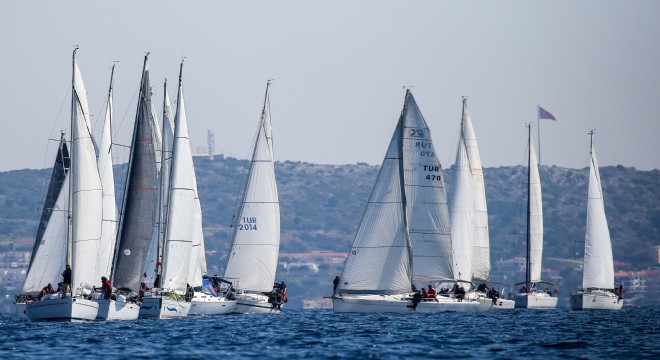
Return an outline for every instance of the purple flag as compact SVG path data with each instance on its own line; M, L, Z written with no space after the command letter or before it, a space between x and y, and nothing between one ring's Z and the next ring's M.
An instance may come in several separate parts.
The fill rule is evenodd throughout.
M538 115L539 119L549 119L555 121L556 121L556 119L553 114L552 114L546 110L539 106L538 107Z

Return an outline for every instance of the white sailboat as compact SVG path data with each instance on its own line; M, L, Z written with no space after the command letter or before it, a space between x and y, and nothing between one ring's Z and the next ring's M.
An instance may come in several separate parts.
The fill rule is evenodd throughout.
M613 259L611 241L606 217L598 164L593 143L593 129L590 133L591 137L589 181L585 243L582 287L575 293L570 295L570 305L572 310L588 310L592 309L611 310L619 310L623 307L622 290L622 285L615 294L614 280Z
M237 303L234 312L241 313L263 313L280 312L282 302L286 302L286 289L283 285L277 290L273 290L277 267L280 241L280 213L277 186L275 178L272 133L270 115L269 95L270 81L268 81L263 106L241 203L233 225L233 231L229 255L225 269L224 278L232 283L236 290L233 296Z
M40 300L27 304L26 313L31 320L61 320L68 321L95 320L98 310L98 302L90 298L93 288L100 285L100 276L98 266L99 247L102 235L103 198L101 181L96 161L96 155L91 133L91 129L86 92L75 57L77 49L73 53L72 99L71 120L71 159L69 200L70 221L68 227L67 261L71 266L71 283L66 286L63 294L53 294Z
M157 275L159 288L154 288L144 294L140 317L165 319L187 316L191 306L190 299L186 296L189 292L189 271L194 233L193 228L195 213L194 169L182 89L182 61L180 69L177 103L177 109L174 121L174 132L170 176L167 191L167 207L164 236L163 238L162 273Z
M336 292L332 297L334 312L409 312L480 311L479 303L441 295L434 301L423 301L414 306L412 299L414 282L437 283L454 281L449 215L441 166L435 154L429 129L411 93L407 89L403 109L350 251L345 263Z
M515 304L513 300L502 299L494 290L485 288L490 272L490 252L487 207L483 172L476 137L473 126L467 107L467 98L463 98L461 130L456 160L456 184L454 188L452 201L450 205L450 215L452 230L452 244L454 253L455 273L458 279L468 283L471 287L466 294L466 298L479 301L484 309L513 309ZM477 288L472 284L479 280L483 285Z
M531 124L528 124L528 170L527 193L527 232L526 278L524 283L516 284L525 286L514 296L515 308L524 308L547 309L556 308L557 304L557 297L554 297L550 291L542 291L535 286L538 284L546 284L555 285L541 279L542 267L543 237L543 222L542 201L541 184L536 153L531 134Z
M16 312L19 316L27 318L26 309L27 303L38 300L44 295L40 292L49 284L54 287L61 279L60 273L66 264L67 251L68 205L69 192L68 173L70 164L69 153L64 134L62 133L52 171L47 194L44 203L30 262L21 293L17 295L15 300Z

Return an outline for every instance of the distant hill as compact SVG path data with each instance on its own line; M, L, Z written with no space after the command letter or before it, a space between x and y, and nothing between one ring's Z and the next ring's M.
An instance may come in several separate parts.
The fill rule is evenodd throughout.
M275 164L281 207L281 252L296 253L324 250L336 252L348 252L378 172L379 167L365 164L339 165L322 165L300 162L283 161ZM654 247L660 244L660 171L639 171L633 168L618 166L601 168L607 216L613 241L614 259L642 266L652 266L657 260ZM569 169L544 165L541 170L544 206L545 240L544 258L577 259L581 257L586 217L587 169ZM229 157L216 156L215 161L200 157L194 158L202 208L207 250L214 253L207 257L210 273L220 273L227 251L232 217L244 173L245 161ZM525 255L524 238L516 233L525 233L525 199L523 195L526 172L524 167L498 167L484 169L489 215L492 261ZM8 243L17 238L33 237L50 170L18 170L0 173L0 247L0 251L6 251ZM117 179L117 194L121 194L122 166L115 168ZM452 169L445 169L446 186L451 187L454 175ZM323 280L329 284L338 270L334 269L326 275L321 268Z

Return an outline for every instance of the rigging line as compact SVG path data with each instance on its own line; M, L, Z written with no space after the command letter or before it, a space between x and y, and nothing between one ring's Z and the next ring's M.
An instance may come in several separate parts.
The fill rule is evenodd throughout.
M139 86L135 91L133 95L129 104L128 105L119 125L115 127L115 132L113 138L114 140L121 129L130 109L131 109L137 95L140 90Z

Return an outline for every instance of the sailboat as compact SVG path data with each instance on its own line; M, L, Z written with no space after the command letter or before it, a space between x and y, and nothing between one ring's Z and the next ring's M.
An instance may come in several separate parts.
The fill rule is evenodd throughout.
M553 283L541 280L542 264L543 240L543 222L542 201L541 184L538 163L536 153L531 134L531 124L528 124L528 158L527 195L527 227L526 236L527 242L525 283L515 284L524 286L514 297L516 308L526 308L545 309L556 308L557 304L557 297L553 296L551 291L539 290L535 285L542 284L554 285Z
M623 307L622 286L615 292L612 248L609 230L605 214L604 203L597 159L593 142L593 129L591 133L589 183L584 258L582 286L576 293L570 295L570 305L572 310L588 310L592 309L613 310L619 310Z
M97 165L95 148L92 140L91 127L86 92L76 60L77 47L73 53L72 97L71 118L71 163L69 185L69 218L67 240L67 264L71 264L71 283L62 285L63 291L27 304L26 313L31 320L61 320L68 321L95 320L98 310L98 302L91 298L93 288L100 285L100 278L98 266L102 227L103 203L102 185Z
M174 121L174 131L171 166L167 191L167 210L164 224L162 266L156 266L162 272L156 275L159 287L154 288L144 294L140 317L165 319L169 318L184 317L188 315L191 305L189 278L189 270L192 250L195 198L194 169L182 89L182 62L180 68L176 115ZM165 187L161 186L161 192Z
M57 284L61 278L60 273L65 266L67 253L68 201L69 188L67 175L70 165L69 152L63 132L60 139L57 153L53 167L48 188L41 215L26 277L21 293L17 295L15 300L16 312L19 316L27 318L26 309L27 303L41 299L41 290L49 284Z
M338 313L351 312L407 312L480 311L479 303L442 295L438 296L436 301L424 301L413 304L413 283L434 283L455 282L448 207L441 166L433 147L430 131L410 91L406 90L404 106L393 135L349 254L345 262L336 292L332 298L334 311Z
M151 93L149 85L148 54L144 58L140 87L125 183L116 248L113 254L113 268L110 280L116 289L110 297L99 299L100 310L97 319L110 320L130 320L138 318L140 307L139 294L141 287L142 272L149 246L149 241L155 217L157 174L155 148L158 144L152 139L156 139L155 121L151 115Z
M490 267L490 252L487 208L483 174L477 142L472 122L467 109L467 98L463 97L463 107L462 111L461 132L458 146L455 166L456 170L456 178L452 200L450 204L450 216L452 232L452 246L454 253L454 272L459 280L471 288L467 289L466 298L477 300L484 309L513 309L515 304L513 300L503 299L491 289L486 290L486 283L489 279ZM473 287L475 281L481 281L483 285L477 288Z
M234 222L230 250L223 278L232 283L231 287L235 289L233 296L237 303L234 313L268 313L281 311L282 302L286 302L286 287L283 283L274 288L274 284L277 267L280 241L280 213L277 186L275 178L272 133L270 116L269 93L271 81L268 81L262 111L252 152L251 160L238 212ZM230 291L228 296L232 296Z

